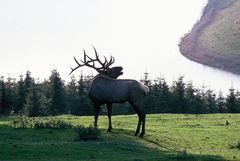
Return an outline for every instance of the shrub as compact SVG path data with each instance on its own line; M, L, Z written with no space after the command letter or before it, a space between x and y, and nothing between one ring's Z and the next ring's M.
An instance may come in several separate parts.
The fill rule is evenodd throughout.
M33 123L32 119L27 119L26 117L22 117L18 120L15 120L10 122L9 125L9 127L13 128L17 128L19 129L22 128L20 129L25 128L33 128L34 127L34 123Z
M61 129L72 128L72 125L70 123L60 120L51 118L49 119L48 119L40 121L36 121L34 125L35 128L48 128Z
M94 140L98 139L100 135L100 131L99 129L92 126L86 127L85 127L81 125L74 128L75 133L76 131L77 136L76 140L84 140L82 141L90 140Z
M61 129L72 128L72 125L70 123L60 120L52 118L44 118L46 119L34 118L22 117L19 120L15 120L11 122L10 122L9 126L12 128L24 128L22 129L29 128L35 128L39 129L42 128L46 128Z

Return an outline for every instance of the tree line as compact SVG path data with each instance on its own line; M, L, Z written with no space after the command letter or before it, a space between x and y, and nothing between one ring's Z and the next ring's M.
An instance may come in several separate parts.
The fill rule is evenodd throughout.
M81 74L77 80L73 75L70 81L66 83L60 76L57 70L52 70L49 78L41 82L33 78L30 71L27 71L25 75L20 75L18 80L10 77L6 78L2 76L0 79L0 114L5 115L10 115L14 114L30 116L40 116L64 114L83 115L93 115L94 109L87 95L88 88L94 76L85 76ZM209 88L201 87L203 88L195 88L191 82L185 82L183 76L181 76L175 81L173 81L171 86L167 84L166 80L162 77L151 81L148 77L148 73L144 73L144 78L140 81L149 87L150 91L143 103L144 110L148 113L186 113L195 114L218 113L240 113L240 93L233 88L230 88L228 96L224 96L220 91L218 95ZM134 113L133 109L126 103L121 104L113 104L113 114L130 114ZM103 106L101 113L106 113L106 107Z

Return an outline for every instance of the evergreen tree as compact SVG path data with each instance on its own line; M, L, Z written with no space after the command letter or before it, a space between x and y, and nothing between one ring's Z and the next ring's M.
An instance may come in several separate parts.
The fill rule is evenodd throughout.
M26 74L24 81L24 85L25 93L26 96L28 92L29 94L29 92L32 88L32 86L34 82L32 77L31 76L31 72L29 71L27 71Z
M155 81L154 86L153 84L152 92L155 96L154 100L151 101L154 102L154 113L159 113L168 112L172 111L170 110L170 106L171 94L169 88L165 79L161 77L156 80Z
M235 95L236 95L237 102L236 107L236 113L239 113L240 111L240 92L238 90Z
M14 112L17 113L23 113L25 111L24 109L25 103L26 105L27 98L26 98L29 93L30 93L30 90L32 87L33 82L34 84L33 79L30 74L32 73L29 71L27 71L25 77L25 79L23 79L23 75L20 75L20 78L17 84L17 104L14 109Z
M77 83L75 78L74 75L71 77L71 81L68 84L66 88L66 95L67 109L68 113L74 114L75 115L79 114L79 109L78 98Z
M40 115L41 101L41 94L36 84L32 84L32 87L28 89L28 91L26 97L26 103L24 105L24 114L31 117L34 116L38 116Z
M14 110L17 105L17 92L16 79L15 79L8 77L6 82L5 83L5 100L4 98L5 106L5 112L6 114L10 114L14 113Z
M202 104L201 106L203 108L199 111L202 111L199 113L209 113L208 101L207 98L208 100L207 87L203 84L201 88L200 90L199 88L199 93L198 93L200 97L201 101L201 105Z
M225 105L225 101L226 101L224 97L223 96L222 92L220 90L217 100L217 111L221 113L227 112L226 106Z
M51 97L50 102L50 114L54 115L61 114L66 112L66 108L65 95L64 83L61 78L58 72L54 69L51 73L50 80L50 91Z
M200 89L196 89L196 96L195 94L196 99L196 103L195 107L196 105L195 112L197 114L202 114L207 112L206 109L206 105L205 100L202 95L203 94L201 90Z
M79 109L77 114L80 115L89 115L93 114L93 110L94 110L87 95L87 93L90 81L88 77L85 78L85 80L83 76L82 73L78 82L78 88L77 86L78 96L78 107L79 105L78 109Z
M186 107L185 107L188 111L188 113L197 113L199 106L196 95L197 93L197 91L193 86L192 82L189 82L187 85L185 93L186 103Z
M149 73L145 72L144 74L144 78L140 80L144 85L148 86L148 87L150 91L149 93L145 98L143 102L143 105L145 112L149 113L153 113L155 108L154 105L155 107L153 100L155 100L156 97L154 93L152 88L153 88L151 81L148 77Z
M51 93L52 93L50 89L51 89L51 84L48 80L44 80L42 83L38 83L35 85L37 89L40 102L39 115L43 115L45 116L50 115L52 114L51 109L52 109L51 102Z
M206 92L206 98L208 109L208 113L216 113L217 112L216 99L216 94L214 93L213 92L211 89L208 89Z
M23 75L20 75L20 79L19 79L18 83L17 87L18 85L17 96L17 105L14 110L16 113L17 113L23 110L23 107L26 102L26 94L25 90L24 85Z
M235 89L233 89L233 87L229 89L229 94L226 99L226 106L228 110L228 112L233 113L234 113L238 112L237 107L238 109L237 104L237 99L235 93Z
M171 112L178 113L185 113L188 111L185 108L185 101L184 97L185 91L185 84L183 80L184 77L182 76L180 76L177 81L174 82L173 89L173 96L174 106L175 110Z
M5 86L4 77L1 77L0 80L0 114L4 114L5 110L5 109L7 106L6 94L6 90Z

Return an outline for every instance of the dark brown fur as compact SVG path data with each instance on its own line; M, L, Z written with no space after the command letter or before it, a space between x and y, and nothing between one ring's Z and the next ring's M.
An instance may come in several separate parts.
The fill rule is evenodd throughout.
M96 128L97 124L98 116L99 114L101 105L105 104L107 105L108 113L109 124L108 131L111 131L112 127L111 121L112 107L112 103L118 103L129 102L130 104L134 109L138 115L139 120L138 121L137 130L136 128L135 136L139 135L140 129L141 124L142 126L142 130L140 134L141 137L143 137L145 132L145 118L146 114L145 113L142 109L142 102L144 98L148 91L148 87L135 80L127 79L116 79L110 78L112 74L116 76L120 76L122 72L117 71L120 73L116 73L100 74L95 77L89 89L88 95L92 101L94 105L95 111L95 120L94 124ZM115 68L120 68L118 67L112 67ZM110 76L107 75L110 74Z

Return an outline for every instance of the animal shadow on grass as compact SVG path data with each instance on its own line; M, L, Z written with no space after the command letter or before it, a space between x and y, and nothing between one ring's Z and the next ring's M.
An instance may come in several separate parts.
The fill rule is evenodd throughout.
M112 138L117 140L117 139L126 143L129 149L131 145L135 145L135 150L134 150L136 154L140 154L137 158L133 159L139 161L143 160L147 160L168 161L222 161L226 160L224 158L220 156L204 155L200 155L188 153L186 150L180 151L175 150L168 148L161 144L161 142L157 142L155 138L148 135L144 136L143 138L134 136L133 137L134 131L123 129L114 129L107 135L110 136L109 141Z

